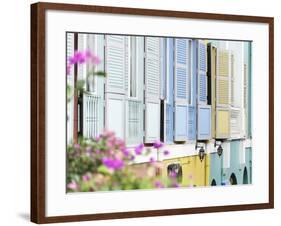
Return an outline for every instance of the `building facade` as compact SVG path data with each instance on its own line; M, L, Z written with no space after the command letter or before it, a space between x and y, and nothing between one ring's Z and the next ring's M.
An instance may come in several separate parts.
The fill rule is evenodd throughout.
M198 186L236 184L248 184L252 182L251 111L251 42L243 42L154 37L93 34L67 33L67 58L77 51L91 50L100 58L101 62L96 68L91 68L85 64L78 65L73 68L67 78L69 84L74 87L81 80L85 80L84 90L78 98L73 97L67 104L67 139L68 143L76 142L79 135L88 138L93 138L99 135L105 128L115 132L116 136L124 139L128 148L133 148L138 144L143 143L150 148L155 141L162 141L170 152L170 156L164 156L161 150L153 150L151 155L164 163L163 176L168 175L172 170L176 171L179 182L184 186ZM106 71L106 77L98 76L94 77L88 76L92 70ZM135 159L138 164L148 162L151 157L147 155L147 159Z

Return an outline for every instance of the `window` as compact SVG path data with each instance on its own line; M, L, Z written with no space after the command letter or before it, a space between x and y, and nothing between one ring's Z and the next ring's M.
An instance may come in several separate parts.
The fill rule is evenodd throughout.
M129 85L128 83L129 89L129 94L128 92L129 97L136 98L137 96L137 54L136 41L136 37L129 37L128 44L128 56L129 78Z

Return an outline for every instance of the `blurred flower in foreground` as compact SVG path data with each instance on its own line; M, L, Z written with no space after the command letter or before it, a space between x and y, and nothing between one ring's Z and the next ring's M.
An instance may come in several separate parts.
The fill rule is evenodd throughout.
M154 148L158 149L164 146L164 144L160 141L156 141L153 145Z
M70 182L67 186L67 188L68 188L75 191L76 190L78 189L78 184L74 181Z
M118 170L123 168L124 164L123 160L121 159L116 159L106 158L106 157L102 159L103 164L108 168L111 169Z
M144 144L139 144L135 149L135 153L138 155L142 154L143 148L144 148Z

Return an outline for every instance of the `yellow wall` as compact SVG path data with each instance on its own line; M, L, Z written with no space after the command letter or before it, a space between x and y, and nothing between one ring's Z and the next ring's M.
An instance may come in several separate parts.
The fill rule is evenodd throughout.
M207 186L209 185L210 165L210 159L209 155L205 155L205 156L202 162L200 161L199 156L195 155L197 156L191 156L179 158L171 159L163 161L164 163L164 167L162 173L162 174L165 178L167 175L167 167L169 164L176 163L180 163L182 167L182 181L181 186L187 187L190 186Z

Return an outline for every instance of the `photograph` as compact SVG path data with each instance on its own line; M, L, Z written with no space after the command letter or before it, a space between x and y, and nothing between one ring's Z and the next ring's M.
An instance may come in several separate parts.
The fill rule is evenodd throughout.
M251 186L252 182L252 150L252 125L252 41L244 40L209 39L199 38L100 33L66 31L65 36L66 47L65 62L66 73L65 78L66 88L65 93L66 113L65 117L66 131L66 192L97 192L148 189L198 189L210 186Z

